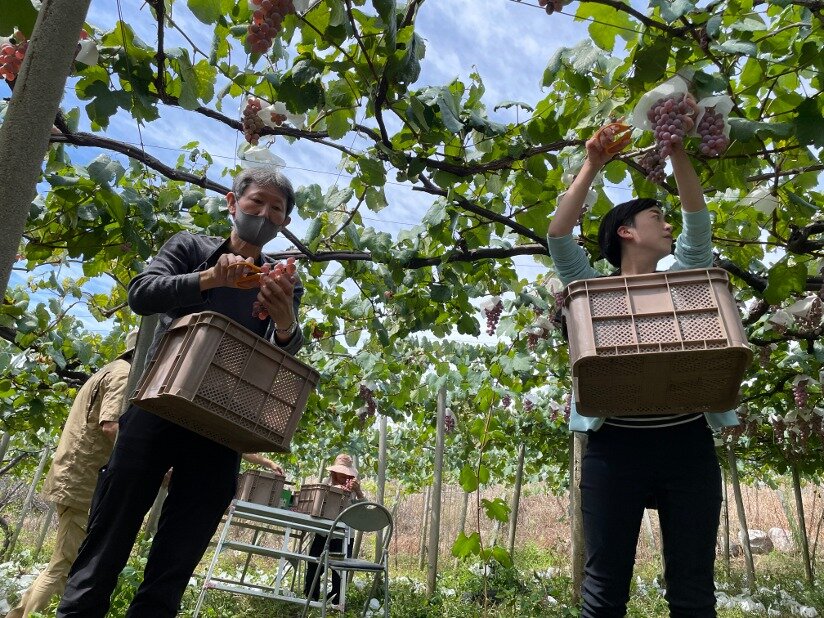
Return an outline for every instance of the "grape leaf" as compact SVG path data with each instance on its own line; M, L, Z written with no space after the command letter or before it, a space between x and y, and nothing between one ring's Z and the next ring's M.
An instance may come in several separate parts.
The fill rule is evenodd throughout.
M189 8L198 20L205 24L209 25L218 21L222 13L220 0L187 0L187 4Z
M452 547L452 555L457 558L465 558L471 555L477 555L480 551L480 536L478 532L474 532L467 536L464 531L460 531Z
M806 266L802 264L788 265L786 259L774 265L770 270L768 276L768 284L763 294L764 300L770 304L778 304L789 297L793 292L803 292L805 287L807 272Z
M808 98L795 108L797 115L794 121L795 131L800 143L805 144L812 144L819 147L824 147L824 117L818 107L816 99L812 98Z
M25 35L30 38L34 28L38 13L30 0L0 0L0 36L12 36L17 28Z

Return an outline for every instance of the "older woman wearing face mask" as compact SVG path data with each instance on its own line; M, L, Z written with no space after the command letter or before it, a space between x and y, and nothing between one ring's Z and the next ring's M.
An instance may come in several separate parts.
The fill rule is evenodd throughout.
M176 616L186 586L235 491L241 454L132 405L121 418L119 438L108 464L101 469L91 509L87 536L70 571L68 583L56 615L62 617L102 618L107 612L118 575L125 565L146 511L151 507L165 473L173 467L174 473L145 569L145 576L125 616L159 618ZM221 313L294 355L304 342L296 317L303 289L298 278L288 273L260 278L260 287L248 289L242 280L249 272L242 264L253 264L267 271L274 261L261 250L289 221L295 202L292 184L275 169L250 168L234 178L233 191L227 194L228 210L234 222L228 238L181 232L169 239L148 266L129 284L129 305L139 315L161 314L148 358L152 358L170 324L178 317L207 310ZM256 302L263 311L251 312Z

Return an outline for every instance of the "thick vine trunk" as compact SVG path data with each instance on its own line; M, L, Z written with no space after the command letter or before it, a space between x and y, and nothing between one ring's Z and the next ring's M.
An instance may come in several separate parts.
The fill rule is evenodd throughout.
M31 203L36 194L36 186L40 178L43 160L49 146L49 140L81 31L91 0L44 0L31 37L0 132L0 218L3 222L4 232L0 238L0 288L5 291L23 234Z

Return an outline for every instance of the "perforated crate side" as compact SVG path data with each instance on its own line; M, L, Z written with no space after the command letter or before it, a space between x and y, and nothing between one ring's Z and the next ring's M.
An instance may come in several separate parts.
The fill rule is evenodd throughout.
M726 271L718 269L697 269L634 276L601 278L571 283L567 289L565 308L570 339L570 354L577 410L584 415L607 416L614 414L648 414L691 411L722 411L734 407L741 380L752 358Z
M211 311L187 316L175 322L164 337L160 350L151 363L133 401L145 409L241 452L260 451L287 451L311 390L317 385L319 373L224 316Z
M349 503L349 492L340 488L324 484L309 484L302 486L298 494L297 510L315 517L321 517L327 519L334 519Z

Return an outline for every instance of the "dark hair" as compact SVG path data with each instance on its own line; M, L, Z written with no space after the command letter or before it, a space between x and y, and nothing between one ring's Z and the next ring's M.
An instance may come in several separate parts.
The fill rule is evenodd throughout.
M598 232L598 243L602 254L615 268L620 268L621 262L621 242L618 233L618 229L623 226L630 226L634 224L634 216L640 212L653 208L661 208L661 203L655 199L647 198L639 198L616 205L605 215L600 224Z

